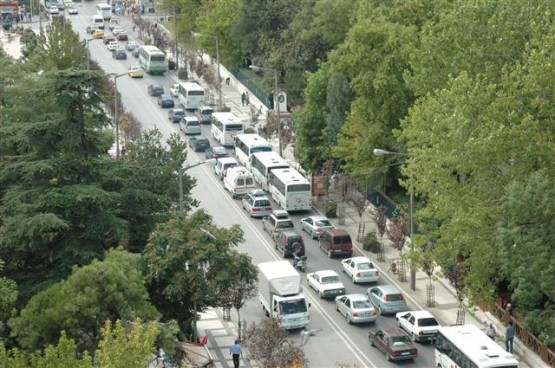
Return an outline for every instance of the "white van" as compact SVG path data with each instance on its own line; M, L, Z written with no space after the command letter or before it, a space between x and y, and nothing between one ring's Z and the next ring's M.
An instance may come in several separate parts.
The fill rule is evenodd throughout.
M201 126L199 121L196 117L186 116L181 120L180 124L180 128L185 135L196 135L201 134Z
M239 165L238 161L234 158L230 157L223 157L217 159L214 167L215 175L222 181L226 174L227 169L228 169L232 167L240 166Z
M104 23L104 19L102 15L93 15L91 19L92 24L91 24L93 29L104 29L105 27Z
M254 179L250 171L245 168L241 166L228 168L226 174L224 178L224 186L227 190L231 192L233 198L241 198L245 194L256 188L254 183Z

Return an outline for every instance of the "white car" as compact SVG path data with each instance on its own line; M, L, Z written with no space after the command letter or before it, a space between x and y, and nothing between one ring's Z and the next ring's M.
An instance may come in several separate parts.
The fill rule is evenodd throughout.
M71 15L79 14L78 13L78 8L73 5L72 5L67 8L68 9L68 13Z
M112 33L115 37L116 36L121 33L124 33L125 32L123 28L120 26L116 26L112 29Z
M173 84L170 88L170 94L174 97L178 97L179 85L180 84Z
M50 16L51 15L57 15L59 14L59 10L58 6L51 6L49 9Z
M352 257L341 261L342 265L342 271L348 275L351 279L353 283L377 282L379 279L379 273L373 264L368 258L364 257Z
M113 51L119 48L119 43L116 41L110 41L107 46L108 50Z
M409 311L407 312L400 312L396 314L398 326L406 331L411 337L412 341L422 341L431 340L436 337L440 325L433 315L427 311Z
M341 281L339 275L335 271L329 270L323 270L307 274L307 281L310 287L314 289L318 294L320 298L334 297L345 294L345 287Z
M326 229L333 228L333 224L327 218L323 216L309 216L311 217L301 218L301 229L305 231L310 234L313 239L320 236Z
M349 324L356 323L362 323L375 322L378 316L378 314L376 310L363 294L347 294L349 295L338 296L335 298L336 310L345 316Z

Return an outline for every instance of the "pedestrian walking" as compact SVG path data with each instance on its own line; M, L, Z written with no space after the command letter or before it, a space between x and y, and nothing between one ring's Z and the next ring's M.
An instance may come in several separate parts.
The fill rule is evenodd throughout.
M246 98L246 96L244 92L241 94L241 98L242 106L245 106Z
M512 321L509 321L508 325L506 329L506 335L505 339L506 345L506 351L512 354L513 352L514 331L514 326Z
M231 346L230 350L230 354L232 355L233 360L234 368L239 368L239 359L241 355L242 357L242 352L239 340L235 340L235 343Z
M487 336L488 336L493 340L495 340L496 334L496 330L492 323L491 322L485 332Z
M246 92L245 101L247 106L249 105L250 101L250 96L248 92Z
M229 76L227 79L226 77L226 85L230 85L230 82L231 80Z

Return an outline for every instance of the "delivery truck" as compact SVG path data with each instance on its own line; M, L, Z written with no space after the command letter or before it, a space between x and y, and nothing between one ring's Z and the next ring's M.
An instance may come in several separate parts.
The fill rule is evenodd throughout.
M272 316L281 320L281 326L286 329L292 329L303 328L308 325L310 318L308 309L309 305L301 291L301 276L288 261L276 261L274 262L267 262L258 264L259 274L259 297L267 316Z

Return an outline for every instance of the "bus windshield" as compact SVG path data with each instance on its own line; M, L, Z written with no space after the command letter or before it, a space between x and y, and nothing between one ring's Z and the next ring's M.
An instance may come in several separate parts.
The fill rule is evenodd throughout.
M243 129L243 125L241 124L229 124L225 126L225 130L228 131L242 131Z
M165 55L151 55L151 61L162 62L164 62L165 57L163 56Z
M260 152L268 152L272 151L272 148L270 147L265 146L261 147L255 147L251 149L251 154L257 153Z

